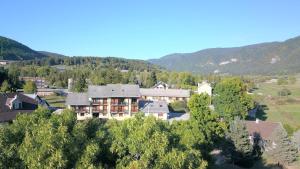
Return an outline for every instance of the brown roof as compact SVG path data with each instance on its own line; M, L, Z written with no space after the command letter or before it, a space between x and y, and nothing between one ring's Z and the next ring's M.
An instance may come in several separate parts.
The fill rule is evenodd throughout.
M35 110L13 110L15 111L5 112L0 113L0 122L7 122L12 120L16 118L17 114L28 114L33 112Z
M265 140L270 139L270 137L274 132L275 131L281 128L281 123L277 122L257 121L259 122L253 121L246 121L246 126L248 131L250 135L254 135L255 133L259 134L261 138Z
M22 113L28 113L34 111L38 105L37 101L31 98L20 93L0 93L0 122L13 120L19 112ZM17 94L17 98L24 103L25 103L26 107L23 108L25 109L18 110L10 109L10 107L8 105L13 99Z

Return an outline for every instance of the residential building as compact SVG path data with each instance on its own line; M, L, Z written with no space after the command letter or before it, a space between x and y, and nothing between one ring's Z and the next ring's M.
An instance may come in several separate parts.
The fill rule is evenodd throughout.
M0 93L0 122L6 122L11 121L15 118L18 113L22 114L23 113L30 113L34 111L38 106L38 102L30 97L27 96L20 93Z
M169 87L170 86L166 83L159 81L158 83L153 86L153 88L158 89L168 89Z
M26 82L27 81L31 81L35 83L38 89L39 88L44 88L48 86L46 82L45 78L39 77L19 77L19 80L22 81Z
M149 116L151 115L159 119L166 120L168 120L169 110L167 102L163 101L156 101L140 100L139 103L139 110L145 114L145 116Z
M188 101L188 100L190 97L190 90L180 89L170 89L152 88L151 89L145 88L141 88L140 91L142 99L146 100L157 101L165 101L168 103L170 103L176 101Z
M280 130L285 130L280 122L275 122L261 121L257 119L256 121L245 121L246 125L249 135L250 142L253 144L254 143L258 143L263 150L265 151L269 151L275 148L276 148L276 143L275 138L276 132Z
M212 96L212 89L211 84L206 81L201 82L203 83L198 83L198 88L197 93L200 94L209 94L207 95Z
M0 60L0 65L7 65L9 62L6 60Z
M73 108L77 114L77 119L80 120L93 117L98 118L113 118L121 120L132 116L138 112L138 100L140 97L140 91L138 85L121 84L109 84L104 86L88 86L88 90L87 93L69 93L66 100L66 104L69 108Z
M24 95L33 99L37 101L38 105L39 105L45 108L50 109L50 106L46 100L41 98L39 95L35 94L24 94Z

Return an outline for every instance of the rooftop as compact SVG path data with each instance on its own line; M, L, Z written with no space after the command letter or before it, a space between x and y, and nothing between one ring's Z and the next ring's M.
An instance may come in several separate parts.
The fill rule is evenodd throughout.
M190 97L190 90L180 89L157 89L153 88L151 89L145 88L141 88L140 91L141 95L144 96L156 96L165 97L163 96L170 97Z
M66 105L87 105L91 104L89 102L87 93L69 93L67 96L66 101Z
M168 105L167 102L163 101L149 101L141 100L140 102L139 100L139 105L140 111L142 111L144 113L169 113Z
M270 136L272 136L273 132L281 128L281 123L277 122L259 121L246 121L246 123L247 129L250 135L255 135L253 134L257 133L259 134L261 138L266 139L270 139Z
M140 92L139 87L138 85L126 84L108 84L105 86L92 86L94 85L88 86L88 91L87 93L89 98L105 98L122 97L136 97L136 98L140 97Z

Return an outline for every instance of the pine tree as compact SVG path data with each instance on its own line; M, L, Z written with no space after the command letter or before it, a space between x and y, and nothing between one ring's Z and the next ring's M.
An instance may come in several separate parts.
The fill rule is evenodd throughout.
M272 145L274 149L270 151L270 153L274 158L277 161L282 164L289 164L295 161L298 155L296 144L291 141L288 136L285 130L283 129L279 130L278 130L275 135L274 144Z
M253 151L253 147L250 142L249 137L248 130L247 132L246 126L243 120L242 120L238 117L236 117L235 120L230 123L230 126L228 134L229 142L231 142L231 157L234 163L242 165L247 165L252 163L253 161L252 153Z

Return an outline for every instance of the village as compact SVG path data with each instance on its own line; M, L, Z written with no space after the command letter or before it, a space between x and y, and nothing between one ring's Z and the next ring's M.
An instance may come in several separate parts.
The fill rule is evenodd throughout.
M213 86L205 80L198 84L197 90L193 91L188 89L182 89L170 88L169 84L160 81L151 88L140 88L139 85L129 84L122 84L92 85L88 85L87 91L79 93L71 91L73 80L68 79L68 89L52 89L48 88L44 79L27 77L22 77L21 80L34 82L37 87L36 93L25 94L23 88L14 93L1 93L0 98L1 103L0 122L3 123L12 122L19 113L24 114L31 113L39 107L43 107L50 110L54 114L61 114L66 108L75 112L78 121L82 121L90 119L99 119L104 120L111 119L122 120L134 117L138 112L142 112L146 116L153 116L158 119L171 122L174 121L190 120L190 114L186 108L182 111L178 112L174 111L170 105L175 102L180 102L186 105L192 95L197 94L207 95L212 98L213 92ZM274 137L278 131L285 130L280 122L275 122L263 121L256 118L257 106L247 112L251 120L245 120L246 127L249 134L249 139L252 144L258 141L265 151L269 151L276 148L276 143ZM43 96L63 95L65 99L65 108L61 108L51 106ZM221 163L224 159L217 154L217 159L216 163ZM214 111L214 107L210 100L210 109Z

